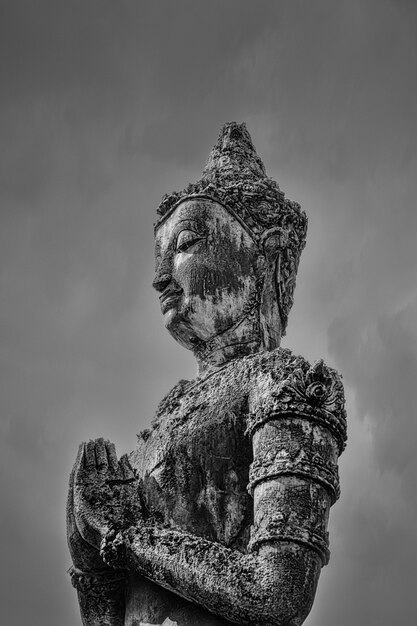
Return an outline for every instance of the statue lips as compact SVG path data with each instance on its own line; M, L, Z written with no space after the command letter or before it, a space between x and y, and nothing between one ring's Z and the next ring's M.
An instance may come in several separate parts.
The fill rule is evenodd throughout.
M163 292L159 298L161 305L161 309L163 315L170 309L175 307L183 291L184 290L178 288L168 287Z

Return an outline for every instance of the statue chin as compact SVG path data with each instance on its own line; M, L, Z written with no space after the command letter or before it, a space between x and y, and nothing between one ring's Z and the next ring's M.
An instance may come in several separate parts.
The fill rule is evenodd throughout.
M174 327L178 325L178 312L176 308L173 307L164 313L164 322L166 329L170 332L171 332L171 328L176 328Z
M196 334L189 321L185 320L183 315L181 315L176 307L173 307L164 313L164 321L165 327L173 338L176 341L185 348L192 351L197 346L202 343L201 339Z

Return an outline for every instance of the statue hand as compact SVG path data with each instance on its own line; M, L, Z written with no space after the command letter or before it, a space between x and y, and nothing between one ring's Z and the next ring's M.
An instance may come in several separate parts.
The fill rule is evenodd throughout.
M96 571L108 568L103 561L97 549L84 540L79 531L76 522L74 512L74 491L75 471L79 464L79 460L83 453L83 444L81 444L78 451L77 457L70 476L66 513L67 539L69 549L74 567L82 571Z
M102 539L112 527L123 527L133 524L142 518L142 510L138 489L138 481L126 455L117 460L114 444L98 439L82 445L74 468L73 501L74 519L79 533L84 541L98 551Z

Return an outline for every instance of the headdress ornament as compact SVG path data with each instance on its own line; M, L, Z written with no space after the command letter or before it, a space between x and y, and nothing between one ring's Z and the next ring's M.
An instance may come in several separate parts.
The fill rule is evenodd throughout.
M276 182L266 175L266 170L254 147L245 123L230 122L225 124L221 130L218 140L210 154L200 180L180 192L174 192L164 196L157 210L158 218L155 229L171 214L180 203L187 199L208 198L222 205L245 227L269 262L277 260L277 265L275 271L277 294L283 334L287 323L288 313L292 305L296 274L301 253L305 245L307 226L307 217L298 204L286 198Z

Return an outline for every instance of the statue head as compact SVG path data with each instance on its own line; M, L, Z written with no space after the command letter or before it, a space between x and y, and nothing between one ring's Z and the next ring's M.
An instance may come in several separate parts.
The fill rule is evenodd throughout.
M156 250L156 275L153 286L160 292L161 307L166 327L175 339L195 353L202 369L211 361L216 363L251 352L278 347L287 325L288 313L292 305L299 258L305 243L307 220L299 205L285 198L277 183L266 176L264 165L257 155L245 125L232 122L224 126L208 160L201 179L183 191L165 195L158 209L158 220L155 226Z

